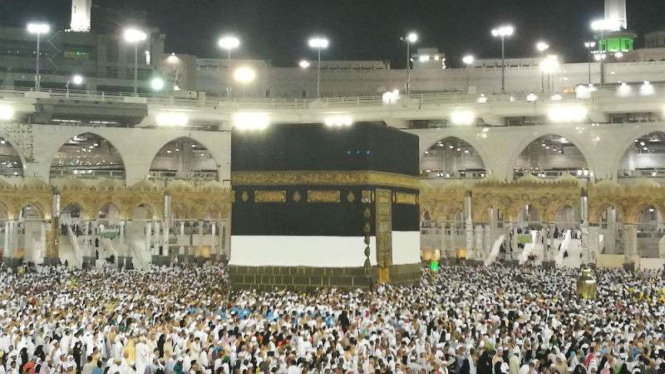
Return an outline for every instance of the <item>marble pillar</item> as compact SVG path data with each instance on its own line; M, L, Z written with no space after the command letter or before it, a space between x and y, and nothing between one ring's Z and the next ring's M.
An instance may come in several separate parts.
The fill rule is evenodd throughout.
M473 232L472 205L472 191L466 191L464 203L465 222L466 252L466 259L471 261L475 261L474 235Z
M482 225L478 224L475 227L475 249L474 253L475 257L474 260L479 261L484 261L484 257L485 258L483 249L484 249L483 241L485 236L484 231L485 231Z
M637 235L637 225L632 223L624 225L625 230L625 237L624 266L626 269L633 270L639 262Z

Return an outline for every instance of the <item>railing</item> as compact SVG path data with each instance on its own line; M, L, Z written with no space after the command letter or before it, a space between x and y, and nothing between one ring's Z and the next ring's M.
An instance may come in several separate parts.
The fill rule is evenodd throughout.
M198 97L177 97L173 96L140 94L136 96L129 92L95 92L52 90L41 90L51 98L74 101L100 101L105 102L128 103L134 102L137 97L143 99L149 104L171 106L191 106L232 109L299 109L369 107L383 106L390 107L397 107L411 104L415 105L430 104L461 103L478 103L481 95L453 92L432 93L403 96L395 103L385 104L381 96L334 97L315 99L280 99L258 98L229 98L202 94ZM508 93L489 93L482 95L484 101L489 103L496 102L526 102L526 96L533 92L524 91ZM613 98L618 96L616 87L612 86L596 87L587 99ZM30 88L13 87L0 90L0 98L23 98L27 92L35 92ZM654 95L661 96L665 93L665 84L652 84ZM563 100L578 99L577 94L573 93L560 93L556 101ZM539 95L538 101L555 102L550 95ZM627 97L639 97L640 93L636 92Z
M483 179L486 175L486 171L457 171L453 172L435 171L426 171L421 173L421 178L430 180L437 179L449 180L460 179Z
M584 179L589 178L589 172L577 169L569 169L567 170L546 170L533 172L531 171L514 171L514 178L517 179L525 176L531 174L538 178L545 179L556 179L563 176L567 175L571 175L575 177L580 179Z
M70 177L82 179L93 179L102 177L112 179L125 179L125 172L122 170L107 170L99 169L95 170L83 169L63 169L53 168L50 172L50 178L57 178Z
M174 171L151 171L148 178L152 180L166 181L171 180L201 181L212 181L218 179L218 173L214 172L196 171L188 173L180 174Z
M618 170L618 178L665 178L665 169L641 169L637 170Z

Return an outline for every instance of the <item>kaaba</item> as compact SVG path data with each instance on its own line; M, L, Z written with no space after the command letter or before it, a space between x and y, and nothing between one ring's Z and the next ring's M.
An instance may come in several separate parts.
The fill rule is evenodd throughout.
M231 185L234 193L231 222L231 250L229 262L229 277L233 287L269 290L280 288L309 291L324 287L334 287L343 289L370 288L377 284L411 284L420 280L419 185L419 137L389 127L382 123L359 123L342 127L330 127L320 123L306 124L277 124L259 132L232 131Z

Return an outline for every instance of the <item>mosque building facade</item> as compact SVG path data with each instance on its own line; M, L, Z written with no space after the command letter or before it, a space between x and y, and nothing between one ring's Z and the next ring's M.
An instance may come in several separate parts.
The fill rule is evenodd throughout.
M406 72L383 62L326 62L321 73L321 98L316 98L316 69L271 67L266 61L233 60L231 70L226 60L164 53L164 36L154 29L140 61L139 96L131 95L133 62L121 42L108 34L93 36L85 19L77 18L77 27L52 44L54 56L88 68L83 86L72 88L66 63L46 68L38 91L31 87L32 43L15 29L1 28L0 54L17 52L15 57L0 60L2 87L0 91L0 241L4 264L65 262L75 267L92 266L111 257L120 265L139 267L183 261L229 260L231 252L232 207L244 198L232 185L232 136L259 132L272 125L323 123L333 132L370 122L418 136L419 176L420 244L412 246L426 258L434 255L483 262L496 255L498 240L515 254L502 254L507 261L524 262L517 253L526 245L543 264L566 263L546 251L565 244L576 261L601 266L662 268L665 260L665 198L665 87L663 80L665 52L659 47L624 52L600 62L558 64L545 80L539 59L511 59L506 69L506 92L500 93L501 69L494 60L479 60L467 68L447 68L444 55L436 51L418 51L412 73L412 96L402 94ZM256 76L252 82L228 81L237 68L252 68ZM87 51L83 54L55 52L59 45L71 46L74 39ZM89 1L76 1L78 16L90 14ZM158 88L153 84L156 77L165 81Z

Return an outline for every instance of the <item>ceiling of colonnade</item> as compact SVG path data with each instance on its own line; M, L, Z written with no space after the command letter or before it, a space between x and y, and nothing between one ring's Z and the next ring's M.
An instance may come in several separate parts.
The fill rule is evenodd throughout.
M427 150L421 162L421 174L426 177L435 178L481 178L485 176L486 172L485 164L477 150L471 145L465 141L455 137L449 137L439 141Z
M586 177L589 173L587 161L582 153L577 146L564 137L556 135L545 135L531 142L521 153L517 159L513 169L515 178L530 174L542 178L557 178L566 174L570 174L580 177Z
M66 177L73 177L99 176L117 178L124 178L124 163L118 151L109 141L98 135L90 133L85 133L72 138L62 145L55 155L52 162L50 172L51 178Z

